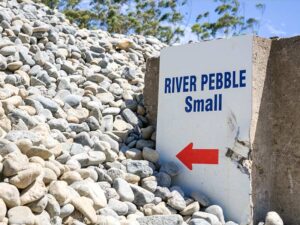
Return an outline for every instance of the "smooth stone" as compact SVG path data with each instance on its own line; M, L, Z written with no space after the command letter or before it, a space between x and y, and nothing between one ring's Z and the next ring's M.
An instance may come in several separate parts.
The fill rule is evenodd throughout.
M147 190L151 192L155 192L156 189L158 184L155 176L149 176L151 177L147 177L143 179L142 178L141 186Z
M103 163L106 159L106 157L105 153L102 152L90 151L88 153L89 158L88 159L88 165L91 166L98 166L98 165Z
M27 187L34 182L37 177L42 173L41 169L38 167L35 167L19 171L16 175L9 180L9 182L15 186L20 189L23 189Z
M111 137L105 134L101 135L101 137L100 135L99 140L109 143L109 144L111 148L111 150L112 150L117 153L119 152L119 143L111 138Z
M46 195L48 190L42 180L36 179L36 181L21 192L21 198L20 196L21 204L24 205L33 202L41 198L45 195Z
M137 206L131 202L126 201L125 203L126 203L128 207L128 211L127 215L133 214L137 212Z
M122 115L128 123L129 123L134 126L138 124L138 120L137 116L129 109L127 108L122 111Z
M35 119L30 116L26 111L19 109L15 109L11 112L11 116L14 118L18 119L22 119L27 126L28 127L33 127L37 125L38 123Z
M238 224L232 221L229 221L224 224L226 225L238 225ZM258 225L260 225L259 223ZM262 223L262 225L263 225L263 224Z
M76 67L73 66L71 62L67 61L66 61L62 64L61 69L63 70L68 74L74 74L76 71Z
M88 125L91 131L95 131L99 129L100 129L100 125L98 120L93 116L90 116L86 121L86 122Z
M120 108L114 107L107 107L109 108L105 108L102 112L103 115L118 115L120 112L121 111Z
M210 223L212 225L221 225L223 224L219 221L218 217L213 214L207 213L208 212L197 211L199 212L195 212L192 216L192 218L198 218L203 219Z
M15 46L6 46L2 48L1 47L0 53L1 55L6 56L14 55L17 51L17 47Z
M15 143L13 142L11 142L5 139L1 139L0 142L0 155L3 157L10 153L15 151L19 151L19 149Z
M105 76L104 76L100 74L94 74L87 76L87 80L97 83L101 83L104 79L105 81Z
M131 80L135 79L136 77L136 72L133 68L129 67L126 67L123 71L122 75L125 76L126 79Z
M51 221L49 214L45 211L43 211L43 212L35 216L36 224L37 225L52 225L50 219Z
M212 205L205 209L205 212L212 214L214 214L216 216L223 225L225 222L224 217L223 210L220 206L216 205Z
M8 70L13 71L15 71L19 69L23 64L21 61L15 61L17 62L8 63L7 66Z
M41 214L45 209L48 203L48 199L47 195L44 195L42 198L30 203L29 205L28 203L28 207L32 210L32 212Z
M163 187L157 186L155 193L155 196L160 198L165 201L169 198L171 197L171 193L169 189L165 187Z
M126 215L128 212L128 208L127 204L123 202L116 199L112 199L114 198L110 199L108 203L108 207L109 207L115 211L119 216Z
M118 219L115 218L111 216L105 215L98 215L97 218L97 225L121 225L121 224Z
M60 215L60 206L58 202L54 196L50 194L47 194L48 202L45 210L48 212L51 218L55 217ZM57 194L56 196L58 196ZM50 188L49 189L50 191ZM52 191L53 193L53 190Z
M155 130L156 129L152 126L147 126L149 127L143 128L142 127L141 131L143 139L150 139L152 135Z
M156 205L154 204L149 204L144 206L144 211L146 216L157 215L170 215L172 214L170 210L166 205L165 202L161 202Z
M101 123L101 130L106 131L112 131L113 129L113 116L111 115L106 115L102 118Z
M144 147L142 151L142 155L144 159L149 161L155 163L157 162L159 158L159 154L158 151L155 150L147 147Z
M36 156L40 157L45 160L49 159L53 154L50 150L47 149L42 147L38 147L32 146L26 153L26 154L29 158L32 157Z
M78 134L73 138L75 139L73 139L75 143L78 143L84 146L86 145L91 147L95 144L94 143L90 137L90 135L86 132L82 132Z
M61 217L57 216L50 218L50 221L52 225L62 225L63 224L62 219Z
M123 131L131 128L132 126L126 122L121 119L116 119L113 123L113 129L119 131Z
M199 211L200 210L200 206L198 202L194 202L188 205L187 206L185 209L180 212L180 214L186 216L191 215L195 212Z
M116 178L113 183L113 187L115 188L118 193L120 197L121 201L125 201L132 202L134 199L134 194L130 186L127 181L121 178Z
M99 209L107 206L107 200L103 191L100 186L93 182L88 180L82 180L84 181L80 181L74 182L71 186L72 188L78 192L81 196L85 196L90 198L93 202L93 205L95 209Z
M86 151L82 145L78 143L73 143L71 147L70 152L71 156L83 153L87 152Z
M60 217L64 218L72 214L75 208L74 207L72 204L67 204L63 206L60 211Z
M59 205L63 205L69 202L70 201L69 196L68 186L67 182L63 181L55 181L51 183L48 189L49 193L54 197L59 204Z
M81 97L77 95L69 95L65 97L64 96L63 101L68 104L72 107L76 107L80 105L81 99Z
M143 188L136 185L131 185L131 187L133 191L134 195L134 199L133 203L137 205L138 206L142 206L146 204L151 203L154 199L154 194Z
M183 224L183 220L181 216L177 215L153 215L155 216L150 216L137 218L137 222L138 221L140 225L156 225L160 224L173 225L181 225Z
M20 171L28 168L28 159L26 155L24 155L18 151L14 151L7 155L6 156L3 162L3 171L4 176L9 177L15 175Z
M118 178L125 178L126 174L123 170L116 168L111 168L107 171L107 175L109 175L113 181Z
M18 189L14 186L13 185L2 182L0 184L0 199L2 199L5 203L7 207L8 208L12 208L20 205L21 203L20 199L20 195Z
M33 33L40 32L48 32L50 28L49 27L45 25L45 26L34 27L33 29Z
M60 178L60 180L66 181L68 184L69 185L76 181L78 181L82 180L82 178L78 172L74 171L68 171L64 173Z
M164 172L168 174L172 177L173 177L179 174L179 169L178 165L174 162L169 162L162 164L162 165L160 169L160 172Z
M76 124L74 123L69 123L69 128L72 132L73 131L77 133L84 132L89 132L89 125L88 127L87 123Z
M99 215L107 216L111 216L115 218L118 218L118 214L112 209L108 207L104 207L106 208L103 208L97 211L101 214Z
M69 124L68 123L65 119L61 118L56 119L56 118L49 120L48 123L51 129L56 129L62 132L63 132L67 129Z
M179 192L174 190L174 191L171 192L171 197L168 199L167 204L173 208L180 211L184 210L186 207L186 203L183 197Z
M162 187L170 187L171 185L171 178L168 174L163 172L158 172L160 173L155 174L155 176L157 180L158 185Z
M203 219L193 219L189 221L188 225L212 225L210 223Z
M150 176L153 174L153 169L149 166L149 162L144 160L128 160L126 163L126 167L128 172L139 176L142 178Z
M97 217L96 212L93 207L93 203L91 199L84 197L76 197L71 200L71 204L80 212L92 223L96 223L97 221Z
M107 104L114 101L114 96L109 92L105 93L100 93L95 96L100 100L102 104Z
M103 53L105 50L103 47L95 45L92 45L90 48L91 51L98 53Z
M136 148L141 149L146 148L144 147L153 148L155 147L155 142L151 140L147 140L141 139L137 141L136 144Z
M0 221L4 221L2 220L4 219L7 212L7 208L5 203L3 199L0 198Z
M58 104L54 101L50 99L43 96L39 96L35 97L35 100L39 101L43 106L44 108L49 109L52 113L56 113L58 110Z
M142 154L141 150L134 148L127 150L125 153L127 159L140 160L142 159Z
M12 208L8 211L7 216L8 214L8 223L12 225L34 225L35 223L35 217L33 213L31 211L29 207L23 206L19 206Z
M284 224L281 218L276 212L272 211L267 213L265 221L265 225L282 225Z

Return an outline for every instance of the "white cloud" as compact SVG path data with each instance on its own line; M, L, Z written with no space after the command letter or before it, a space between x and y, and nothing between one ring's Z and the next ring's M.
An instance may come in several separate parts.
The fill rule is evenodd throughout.
M82 0L77 7L80 9L85 10L86 10L91 8L90 3L92 1L88 0Z
M270 33L271 35L278 36L285 36L287 33L282 29L276 27L270 22L269 22L265 24L266 28Z
M181 27L183 28L185 32L183 37L180 40L180 44L185 44L189 42L190 41L198 41L198 40L195 34L193 33L192 32L191 27L189 26L185 27Z

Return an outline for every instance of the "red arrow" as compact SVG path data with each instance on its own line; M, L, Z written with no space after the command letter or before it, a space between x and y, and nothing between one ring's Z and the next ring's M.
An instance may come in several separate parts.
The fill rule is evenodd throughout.
M192 170L192 164L218 164L218 156L219 150L217 149L193 149L193 143L190 143L175 156L189 169Z

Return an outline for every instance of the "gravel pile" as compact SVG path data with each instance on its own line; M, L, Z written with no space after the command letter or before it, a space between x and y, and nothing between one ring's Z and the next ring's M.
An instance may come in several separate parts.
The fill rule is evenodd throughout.
M154 38L135 35L128 37L112 34L99 30L95 31L81 30L69 24L62 14L28 0L20 2L12 1L0 1L0 225L49 225L71 224L76 225L86 224L109 225L178 225L182 224L197 225L220 225L225 223L222 209L216 205L209 206L207 201L201 195L185 196L180 187L172 186L171 179L179 173L178 167L172 162L162 165L158 163L159 156L155 149L155 128L149 125L143 103L143 97L145 62L148 57L156 56L165 45ZM281 224L276 214L271 214L266 225ZM232 221L225 225L235 225ZM280 223L272 223L277 219Z

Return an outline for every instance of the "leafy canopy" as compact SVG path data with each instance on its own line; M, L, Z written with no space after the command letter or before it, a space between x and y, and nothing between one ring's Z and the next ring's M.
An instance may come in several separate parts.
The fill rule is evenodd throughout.
M212 39L219 37L224 37L234 36L247 33L256 33L257 30L259 30L259 20L255 18L245 18L242 14L241 10L241 6L238 0L214 0L220 4L215 8L214 12L217 19L211 21L211 12L206 12L198 15L196 19L196 23L191 27L192 32L196 34L199 40L203 40ZM263 15L265 8L265 4L257 4L256 7L261 13Z
M85 0L40 0L51 8L57 8L65 13L65 14L70 21L77 24L81 28L95 29L100 28L112 33L133 34L149 35L154 36L164 42L169 44L177 42L184 36L186 28L190 26L193 33L197 36L199 40L204 40L219 37L237 35L249 32L254 33L259 29L259 21L254 18L245 18L242 14L240 4L238 0L213 0L218 3L214 12L205 12L198 15L195 21L191 22L186 14L186 6L191 0L89 0L87 5ZM263 13L265 6L262 4L257 4L256 8ZM211 13L216 20L211 22Z

